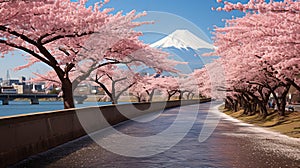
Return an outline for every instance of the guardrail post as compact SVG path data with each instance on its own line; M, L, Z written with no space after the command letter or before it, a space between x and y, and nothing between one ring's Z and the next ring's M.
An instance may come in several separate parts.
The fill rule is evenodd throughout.
M39 102L38 98L33 98L29 99L31 100L30 104L34 105L35 104L39 104Z
M3 99L2 100L2 105L9 105L9 99L7 98Z

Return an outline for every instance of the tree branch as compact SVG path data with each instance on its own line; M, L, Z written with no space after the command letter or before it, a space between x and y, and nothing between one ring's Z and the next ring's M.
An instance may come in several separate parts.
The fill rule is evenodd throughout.
M19 37L23 40L33 45L37 46L37 43L33 40L24 35L10 29L2 25L1 27L0 25L0 30L3 31L8 32L8 33L17 37Z
M35 57L48 65L51 66L50 62L46 59L33 51L25 47L16 45L17 44L9 43L7 41L0 39L0 43L7 45L11 47L19 49Z
M42 42L41 44L44 45L52 42L56 40L58 40L64 38L80 37L87 35L90 35L94 33L95 32L91 31L89 32L85 32L81 34L76 33L72 34L60 35L55 36Z
M116 97L117 101L121 95L130 88L136 84L135 82L131 84L121 91L120 92Z

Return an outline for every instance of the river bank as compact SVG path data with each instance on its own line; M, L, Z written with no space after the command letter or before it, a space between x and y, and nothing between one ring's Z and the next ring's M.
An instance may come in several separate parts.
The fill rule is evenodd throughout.
M159 114L156 113L139 117L137 121L149 121L141 123L132 120L118 125L113 128L119 131L117 134L112 128L93 133L95 139L86 136L55 148L38 155L33 156L22 161L13 166L17 168L22 167L101 167L136 168L147 167L164 168L201 167L215 167L230 168L234 167L243 168L270 168L274 167L289 168L299 167L300 159L300 139L292 138L250 125L232 120L229 116L219 112L215 107L220 105L217 103L213 102L200 105L193 105L169 109ZM125 155L121 155L113 150L106 150L110 147L116 147L113 149L120 149L128 154L140 149L143 151L136 154L145 154L148 150L149 152L158 151L155 149L163 149L167 150L149 157L129 157ZM199 133L206 128L203 123L208 124L210 129L215 120L221 117L220 121L210 137L204 141L199 141ZM130 137L138 138L150 144L142 148L136 147L141 144L136 141L128 140L122 141L124 134ZM179 143L170 148L166 148L166 141L171 141L182 133L186 135L181 139ZM161 134L169 128L176 125L175 133ZM180 121L173 125L179 116L177 115L179 111L185 114ZM160 140L151 143L152 136L161 136ZM194 123L189 131L181 129L192 123ZM206 131L200 136L207 136ZM196 113L198 113L197 118L194 118ZM102 141L108 142L103 145Z
M247 123L262 127L269 128L272 130L288 136L296 138L300 138L300 113L299 111L291 112L286 112L286 116L285 117L281 117L275 112L271 112L265 119L261 119L263 118L257 114L251 116L243 115L243 110L240 110L236 112L229 110L225 109L222 105L219 110L224 113L230 116L240 120Z

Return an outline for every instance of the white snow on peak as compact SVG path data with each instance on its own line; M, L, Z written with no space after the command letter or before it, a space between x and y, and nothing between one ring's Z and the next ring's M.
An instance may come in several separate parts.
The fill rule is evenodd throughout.
M195 50L203 48L212 49L214 49L214 46L211 44L201 39L189 31L187 30L177 30L175 31L166 37L150 45L151 47L158 48L163 48L174 47L180 49L186 49L191 48Z

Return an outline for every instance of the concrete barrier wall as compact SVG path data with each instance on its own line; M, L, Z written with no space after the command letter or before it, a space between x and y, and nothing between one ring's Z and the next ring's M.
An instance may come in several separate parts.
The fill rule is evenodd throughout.
M132 118L163 109L175 107L182 105L187 105L210 101L210 99L203 100L188 100L164 102L142 103L103 106L99 107L91 107L75 109L62 110L42 113L38 113L27 115L0 118L0 167L4 167L15 163L34 154L49 150L49 149L62 144L80 137L92 132L102 129L111 125L114 125Z

